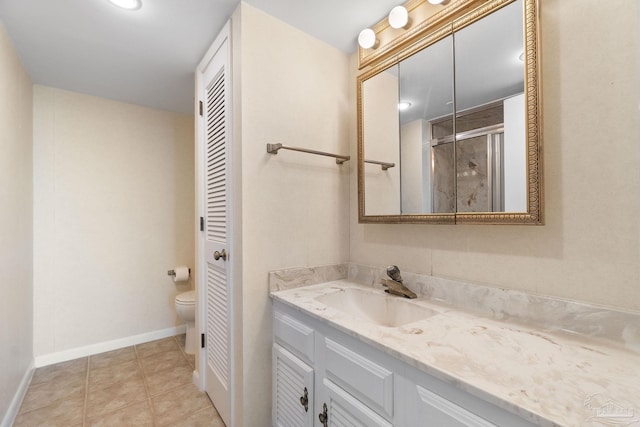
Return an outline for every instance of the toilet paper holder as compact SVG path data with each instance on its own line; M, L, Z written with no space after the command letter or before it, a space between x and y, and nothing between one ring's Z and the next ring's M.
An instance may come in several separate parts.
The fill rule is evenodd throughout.
M172 270L168 270L167 275L169 276L173 276L174 278L176 274L174 269L170 269ZM191 271L190 267L188 270L189 272L189 276L191 272Z

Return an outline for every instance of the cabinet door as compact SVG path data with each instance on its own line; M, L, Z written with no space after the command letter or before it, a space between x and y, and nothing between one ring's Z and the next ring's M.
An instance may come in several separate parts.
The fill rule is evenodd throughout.
M322 404L316 406L316 411L319 417L316 423L317 426L346 427L393 427L390 423L360 401L348 393L331 381L325 378L322 383L321 388L318 392L322 397ZM326 423L322 423L321 414L323 414ZM323 412L326 407L326 413Z
M313 427L314 417L313 401L314 397L314 374L313 369L279 345L274 344L273 349L273 407L272 414L274 427Z

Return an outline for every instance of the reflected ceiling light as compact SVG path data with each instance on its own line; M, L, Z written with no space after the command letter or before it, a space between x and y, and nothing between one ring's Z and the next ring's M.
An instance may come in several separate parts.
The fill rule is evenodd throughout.
M428 0L428 2L435 5L444 3L446 1L444 0Z
M407 109L411 107L412 103L407 101L403 101L398 104L398 110L401 111L407 110Z
M118 7L128 10L135 10L140 9L142 5L142 1L140 0L109 0L110 3Z
M402 6L395 6L390 12L388 16L388 21L390 26L395 29L408 28L410 21L408 12L406 8Z
M518 59L522 62L524 62L524 52L523 52L519 55Z
M365 49L373 48L374 50L378 45L378 41L375 33L371 28L366 28L360 32L358 38L358 42L361 47Z

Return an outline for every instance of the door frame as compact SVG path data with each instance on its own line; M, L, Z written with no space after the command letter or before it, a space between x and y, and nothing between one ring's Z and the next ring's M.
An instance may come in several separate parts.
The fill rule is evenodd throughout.
M228 87L231 92L229 96L228 114L226 119L228 143L226 152L228 173L227 178L228 185L227 204L227 243L229 256L226 269L229 286L228 304L230 360L229 365L229 382L231 409L231 426L236 424L237 369L236 356L237 343L235 333L236 328L237 296L234 270L236 257L235 243L234 200L232 191L234 174L233 167L234 154L233 145L234 138L233 125L233 85L231 31L231 20L229 20L218 34L196 69L195 100L194 104L196 135L196 150L195 154L196 178L196 236L196 287L197 297L196 328L198 340L206 331L206 295L207 289L205 251L205 232L200 230L200 218L206 218L205 184L206 168L205 162L206 144L206 124L203 116L199 114L200 102L205 90L204 73L214 57L226 41L228 45L226 59L228 73L225 77L229 82ZM196 370L193 374L193 383L204 393L206 386L206 348L198 344Z

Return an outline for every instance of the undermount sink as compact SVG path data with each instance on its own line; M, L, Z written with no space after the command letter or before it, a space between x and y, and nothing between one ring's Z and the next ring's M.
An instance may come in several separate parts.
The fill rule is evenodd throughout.
M320 296L315 299L323 304L357 318L380 326L393 327L398 327L430 317L439 313L428 308L398 297L355 288L347 288L337 292Z

